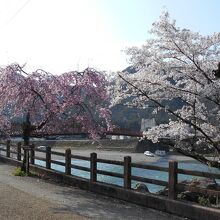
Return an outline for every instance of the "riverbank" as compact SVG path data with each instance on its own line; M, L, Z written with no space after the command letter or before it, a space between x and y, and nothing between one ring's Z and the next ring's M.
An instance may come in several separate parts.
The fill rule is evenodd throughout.
M67 140L63 139L59 140L45 140L33 139L32 138L31 143L33 143L37 146L47 146L53 148L62 148L60 149L70 148L78 150L85 150L92 149L96 150L97 149L122 151L125 152L134 152L139 140L138 138L129 138L131 139L119 140L104 139L96 140L87 139L71 140ZM17 143L23 139L12 140L13 143Z

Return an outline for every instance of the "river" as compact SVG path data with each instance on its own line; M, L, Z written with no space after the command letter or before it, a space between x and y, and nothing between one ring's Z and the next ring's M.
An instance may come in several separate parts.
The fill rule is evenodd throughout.
M149 170L138 168L132 168L132 175L144 177L154 179L168 181L168 172ZM200 163L184 162L179 162L178 167L183 169L200 171L207 172L216 173L220 173L220 171L219 170L215 168L211 168L205 165ZM120 186L124 185L123 184L123 179L120 178L97 174L97 181L108 183ZM97 163L97 167L98 169L107 171L120 173L123 174L123 166L117 165L113 165L102 163ZM90 178L90 173L88 172L76 169L71 169L71 174L80 177L88 179ZM168 167L169 160L165 157L161 157L161 159L155 162L147 163L148 164L164 167ZM76 159L72 159L72 164L86 167L90 168L90 162ZM147 186L150 192L155 193L165 187L161 186L146 183ZM178 181L187 180L191 180L192 178L196 178L198 179L200 177L195 177L188 175L186 175L178 174ZM58 171L63 172L65 168L62 166L54 164L51 164L51 168ZM45 167L45 162L37 160L35 160L35 164ZM132 181L132 188L134 188L137 183L137 181ZM220 183L220 180L216 182ZM59 160L60 161L64 162L65 161Z

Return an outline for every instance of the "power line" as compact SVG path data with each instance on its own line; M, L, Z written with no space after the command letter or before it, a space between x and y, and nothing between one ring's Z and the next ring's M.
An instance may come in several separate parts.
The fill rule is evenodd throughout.
M4 24L7 25L14 20L19 13L24 9L31 0L27 0L13 15L13 17L12 15L10 19L9 17L9 20Z

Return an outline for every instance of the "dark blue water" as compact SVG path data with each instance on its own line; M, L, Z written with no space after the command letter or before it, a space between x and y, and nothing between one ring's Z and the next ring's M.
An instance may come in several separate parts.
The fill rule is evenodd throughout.
M152 170L148 170L139 168L132 168L132 175L137 176L160 180L168 181L168 173L166 172ZM178 167L183 169L201 171L215 173L220 173L219 169L211 168L209 167L200 163L189 163L179 162ZM120 178L97 174L97 179L98 181L112 184L120 186L123 186L123 179ZM123 167L119 165L114 165L102 163L97 163L97 169L102 170L119 173L123 174ZM71 169L71 174L80 177L87 179L91 178L90 177L90 173L88 172L76 169ZM72 164L86 167L90 168L90 162L88 161L79 160L75 159L72 159ZM154 165L162 167L168 167L168 158L163 157L165 158L162 158L158 161L154 163L149 164ZM150 192L154 193L164 188L165 187L161 186L145 183L150 191ZM186 175L178 174L178 181L186 180L190 180L194 178L198 178L200 177L195 177L188 175ZM51 168L58 171L63 172L65 171L65 168L62 166L54 164L51 164ZM35 160L35 164L45 167L45 162L37 160ZM134 188L137 183L137 181L132 181L132 188Z

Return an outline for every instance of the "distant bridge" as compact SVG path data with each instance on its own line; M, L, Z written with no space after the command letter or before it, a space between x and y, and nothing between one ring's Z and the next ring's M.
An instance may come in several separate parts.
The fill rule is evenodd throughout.
M113 131L110 131L106 132L106 135L115 135L119 136L121 135L126 136L137 137L141 137L143 136L143 132L139 131L134 131L127 129L120 128L117 128L113 129Z
M111 131L108 131L102 134L99 135L104 138L105 137L108 135L123 136L138 137L142 137L143 135L144 134L140 131L135 131L127 129L121 128L115 128ZM39 137L56 136L65 136L77 135L86 136L89 134L85 132L81 132L77 131L79 132L62 132L46 133L40 132L34 133L30 136L35 137ZM16 133L15 131L13 135L10 136L20 136L22 135L21 132L17 131Z

